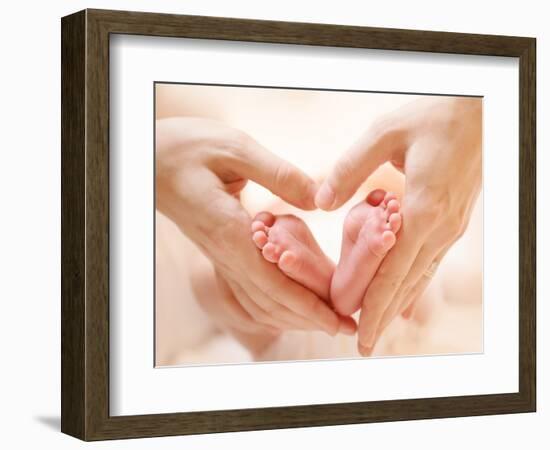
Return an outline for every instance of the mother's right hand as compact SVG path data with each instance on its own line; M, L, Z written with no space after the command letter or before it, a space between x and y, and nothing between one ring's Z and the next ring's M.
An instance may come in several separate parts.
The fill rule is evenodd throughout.
M263 258L251 240L250 231L251 219L239 201L239 194L249 179L263 186L293 205L303 209L314 209L315 182L295 167L274 155L244 133L231 128L220 122L208 119L183 117L158 120L156 126L156 205L159 210L174 221L213 263L217 271L227 282L237 301L233 307L239 308L241 320L249 320L268 329L321 329L332 335L341 330L352 334L355 330L355 322L350 318L341 318L322 300L313 293L290 279Z

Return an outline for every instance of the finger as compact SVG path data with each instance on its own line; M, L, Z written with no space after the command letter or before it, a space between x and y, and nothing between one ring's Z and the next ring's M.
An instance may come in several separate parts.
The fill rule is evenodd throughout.
M359 352L361 356L366 357L367 357L371 356L373 351L373 347L367 347L363 346L359 341L357 344L358 353Z
M315 197L315 204L320 208L326 210L336 209L348 200L365 180L383 163L392 159L391 151L393 142L375 129L371 129L357 141L352 146L338 161L326 180L322 184Z
M249 333L252 332L273 332L277 331L277 328L266 324L262 324L258 322L243 308L241 303L237 300L233 291L225 280L224 280L216 270L216 279L220 294L220 299L228 317L230 320L231 326L241 331Z
M371 348L375 345L378 327L386 310L390 307L395 295L409 271L421 247L423 239L404 223L399 240L384 259L374 278L369 285L363 299L358 331L360 344L364 347Z
M335 312L330 309L326 303L309 290L289 278L274 265L266 261L257 248L250 236L251 222L246 226L233 228L228 236L217 240L224 242L226 247L234 250L237 256L231 261L217 259L215 264L219 267L224 267L228 273L234 273L236 269L239 275L225 277L239 280L238 284L257 305L268 315L293 325L293 329L316 330L323 330L332 335L336 334L341 323ZM240 268L236 268L239 261L246 261L245 265Z
M255 322L262 326L265 326L273 330L282 330L295 329L295 327L290 323L271 316L256 303L249 296L237 283L229 282L230 287L234 293L237 300L244 309L245 309Z
M412 318L416 313L418 304L421 296L426 289L429 285L431 280L424 276L413 288L409 293L408 297L403 304L401 313L402 317L408 320Z
M338 315L329 307L327 303L307 289L283 275L287 287L281 290L281 284L279 284L272 289L262 289L264 296L257 292L258 299L266 304L271 299L280 304L280 309L275 305L265 306L273 313L285 318L285 320L298 325L295 329L313 330L317 330L321 329L331 335L335 335L339 332L349 335L355 334L357 329L357 324L353 318Z
M292 329L311 330L319 330L320 326L316 322L311 320L311 318L298 315L290 309L284 306L271 305L264 307L271 312L270 313L284 318L285 321L292 323ZM356 321L351 317L337 315L339 321L337 333L338 332L348 335L353 335L356 333L357 327ZM255 291L254 298L263 305L269 305L270 299L262 291L255 290L254 286L248 288ZM326 331L332 334L332 330L324 330Z
M403 318L407 319L408 320L412 318L414 316L416 309L418 298L419 297L415 295L411 295L411 297L409 301L405 306L405 308L401 314Z
M243 147L236 158L225 162L228 168L233 170L241 176L250 179L266 188L289 203L302 209L315 209L314 196L317 190L317 185L313 180L292 164L280 158L265 148L253 139L247 136Z
M385 312L377 328L376 335L374 342L378 342L385 329L389 326L396 316L400 314L406 319L410 318L415 311L417 302L422 293L429 285L431 281L430 277L423 275L418 281L412 289L409 287L406 292L405 297L397 293L389 308ZM359 350L361 351L363 356L369 356L372 354L373 348L364 348ZM405 311L409 311L408 312L406 316ZM403 281L402 287L405 283Z
M319 327L316 322L307 317L297 313L287 307L287 306L276 301L257 286L250 284L246 284L246 288L249 294L249 297L254 299L253 301L264 311L267 316L273 318L279 322L287 325L283 329L304 330L308 330L310 331L319 330Z
M407 305L407 301L410 297L411 289L421 281L427 286L431 280L429 270L433 269L432 263L439 264L438 255L444 247L430 242L421 248L405 278L401 284L394 297L392 304L386 309L378 327L377 334L380 335L393 319L405 309Z
M340 327L340 318L323 300L309 290L297 283L291 280L282 273L277 270L276 271L279 276L270 278L267 284L264 279L254 284L263 291L266 297L271 299L285 308L315 324L317 329L320 329L333 336L337 333Z
M350 316L340 316L340 324L338 332L346 335L350 335L350 336L355 334L357 330L357 324L354 318Z
M265 310L267 305L271 310L278 305L301 317L314 325L316 330L322 330L334 336L340 328L340 318L329 306L328 304L308 289L289 278L274 265L266 261L258 251L249 237L250 244L253 251L249 255L250 269L245 272L251 285L250 289L258 290L253 294L249 292L251 297L256 300L256 296L261 300L265 299L269 300L263 308Z
M325 331L331 335L336 335L340 326L340 320L336 313L319 297L306 288L289 278L274 265L266 261L257 248L250 236L252 222L244 226L233 227L230 236L218 240L225 243L226 247L233 247L240 257L233 261L216 261L217 266L227 266L228 272L235 271L238 260L246 261L246 267L240 270L240 279L244 278L239 284L256 303L268 314L276 314L279 319L282 313L286 322L296 323L298 319L300 324L297 329L313 329Z
M429 285L432 280L433 276L428 276L424 273L422 275L408 292L403 301L400 308L402 316L407 319L410 319L414 315L416 302ZM449 250L453 246L451 244L444 247L437 255L434 260L439 264L441 264L441 262Z

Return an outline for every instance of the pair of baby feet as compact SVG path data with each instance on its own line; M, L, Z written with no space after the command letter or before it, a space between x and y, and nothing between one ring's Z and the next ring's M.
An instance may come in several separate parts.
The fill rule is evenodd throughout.
M268 212L260 212L252 222L252 238L266 260L277 265L286 275L314 292L323 299L331 303L336 312L344 316L349 316L360 308L366 290L384 257L396 242L396 235L401 225L400 205L394 194L379 189L371 192L366 199L352 208L345 219L340 257L337 267L323 252L306 224L299 218L293 215L282 215L276 216Z

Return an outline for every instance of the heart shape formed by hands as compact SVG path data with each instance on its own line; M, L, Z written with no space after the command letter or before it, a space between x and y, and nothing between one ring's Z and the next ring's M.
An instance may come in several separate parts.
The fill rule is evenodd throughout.
M363 356L369 355L385 327L398 315L410 315L411 308L430 282L434 269L465 230L481 188L481 102L478 98L423 98L389 114L372 126L338 160L320 187L303 172L269 151L251 137L220 122L200 118L182 117L159 119L156 130L156 184L157 208L171 219L197 244L215 268L216 280L211 280L210 285L221 285L224 293L214 305L224 311L224 326L258 336L283 330L323 330L332 335L345 330L355 332L357 325L348 317L338 317L334 310L347 315L362 306L358 327L358 349ZM352 210L345 222L340 261L336 267L322 252L307 227L297 219L289 216L258 215L252 223L238 196L247 181L255 182L295 207L306 210L321 209L331 211L343 205L375 171L388 161L405 174L405 181L402 212L406 226L401 229L396 243L396 234L401 222L398 203L394 212L389 206L392 199L385 200L386 193L372 193ZM251 239L262 250L259 255Z
M395 194L378 189L369 193L368 197L350 210L344 222L343 236L339 261L336 266L321 249L310 230L303 220L293 215L275 215L269 212L262 212L256 215L251 225L252 239L266 260L277 265L285 275L309 289L326 301L331 303L335 311L344 316L349 316L360 308L368 286L386 254L394 246L401 223L400 205Z

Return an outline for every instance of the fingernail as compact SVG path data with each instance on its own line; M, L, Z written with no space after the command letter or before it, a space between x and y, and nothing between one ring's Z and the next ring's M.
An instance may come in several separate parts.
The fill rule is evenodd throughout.
M352 336L356 334L356 328L348 325L345 326L341 328L343 329L339 330L345 335Z
M315 202L315 198L317 193L319 189L319 185L314 182L310 184L309 189L308 196L307 200L309 205L314 208L318 208L318 207Z
M360 352L363 357L367 357L371 356L372 352L372 348L370 347L362 347Z
M356 332L357 328L355 324L350 322L343 322L342 321L341 326L339 331L343 334L352 336L356 334Z
M368 349L372 348L374 344L374 335L368 335L370 336L366 336L364 339L360 340L360 344L363 348Z
M321 187L317 193L315 197L315 203L319 208L327 210L327 209L331 208L334 203L335 199L335 193L326 181Z

